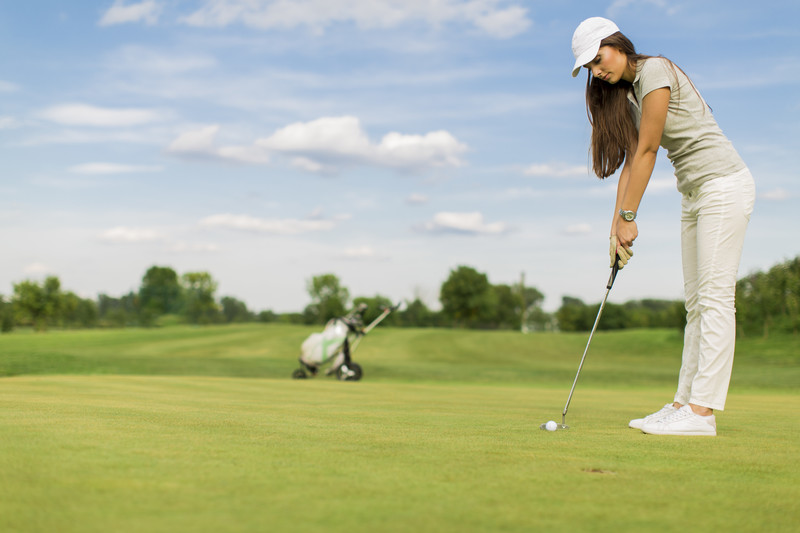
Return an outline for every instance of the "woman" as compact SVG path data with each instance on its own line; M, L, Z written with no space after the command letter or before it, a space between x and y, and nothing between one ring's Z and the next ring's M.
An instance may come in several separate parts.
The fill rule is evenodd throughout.
M611 20L594 16L582 22L573 34L572 47L576 60L572 74L574 78L583 66L589 70L586 92L587 109L592 128L591 149L594 173L601 178L609 177L621 167L610 235L611 262L618 260L621 269L632 256L632 246L638 235L636 219L638 208L653 170L659 146L663 146L674 167L678 190L682 194L681 239L683 273L687 315L681 368L674 400L655 413L630 421L629 426L651 434L716 436L715 410L723 410L731 375L735 340L735 286L745 231L753 208L755 189L752 176L732 145L719 128L709 108L685 73L668 59L637 54L633 45Z

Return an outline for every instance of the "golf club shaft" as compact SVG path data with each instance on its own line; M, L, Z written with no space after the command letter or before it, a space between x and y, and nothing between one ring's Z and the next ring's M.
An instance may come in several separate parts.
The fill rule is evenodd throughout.
M371 323L363 329L363 333L366 334L379 324L391 311L391 309L386 309Z
M396 310L401 306L398 303L397 305L384 309L382 313L371 323L363 329L363 333L366 334L379 324L382 320L392 312Z
M607 284L607 290L600 306L595 320L585 349L582 357L566 403L562 415L562 425L565 425L565 419L574 391L582 368L594 333L598 325L602 312L619 269L618 263L619 261L618 255L612 267L612 271Z

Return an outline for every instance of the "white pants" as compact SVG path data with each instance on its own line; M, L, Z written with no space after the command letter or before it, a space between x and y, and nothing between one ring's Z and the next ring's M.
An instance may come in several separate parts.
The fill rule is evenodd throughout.
M724 409L733 363L736 331L735 310L735 288L745 232L754 205L755 189L753 178L748 168L733 175L711 180L684 194L682 200L682 257L687 318L678 386L674 401L684 405L689 403L717 410Z

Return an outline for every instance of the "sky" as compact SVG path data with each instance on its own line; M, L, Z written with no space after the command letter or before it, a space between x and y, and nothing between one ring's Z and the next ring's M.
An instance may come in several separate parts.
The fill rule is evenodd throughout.
M179 274L206 270L218 283L217 295L241 299L252 311L299 312L311 301L306 288L311 277L333 272L353 297L381 295L398 302L419 298L436 310L441 285L459 265L485 272L492 284L526 283L545 294L544 308L553 312L567 295L595 304L603 298L608 277L608 236L614 208L616 176L601 181L588 172L590 130L584 105L585 72L572 79L571 36L580 21L591 16L611 17L642 53L668 56L690 76L755 177L758 197L744 246L740 277L800 255L800 171L795 157L800 151L800 2L786 1L692 0L519 1L515 0L30 0L0 3L0 294L11 295L14 283L57 275L63 288L86 298L135 292L149 266L169 266ZM680 195L663 149L638 213L639 234L631 263L619 274L608 301L683 297L680 257Z

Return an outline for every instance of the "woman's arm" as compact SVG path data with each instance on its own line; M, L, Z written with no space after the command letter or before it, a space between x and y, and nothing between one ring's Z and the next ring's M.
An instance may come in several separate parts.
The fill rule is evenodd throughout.
M624 198L625 193L630 176L630 162L631 158L626 158L622 170L619 177L617 188L615 208L613 212L611 230L611 236L616 235L616 229L617 223L620 218L619 214Z
M619 213L630 176L630 158L626 158L618 182L615 206L612 217L612 221L609 241L610 268L614 266L614 262L618 261L620 269L624 268L633 253L630 247L624 246L620 246L616 235L617 227L617 223L620 219Z
M620 189L622 185L623 174L618 188L617 209L637 211L653 170L666 119L670 94L670 88L664 87L653 91L647 94L642 101L642 114L639 131L638 143L629 166L629 172L622 191L622 198L620 203ZM627 222L617 214L616 231L613 231L614 225L612 224L612 234L617 234L618 244L629 248L638 235L638 229L635 221Z

